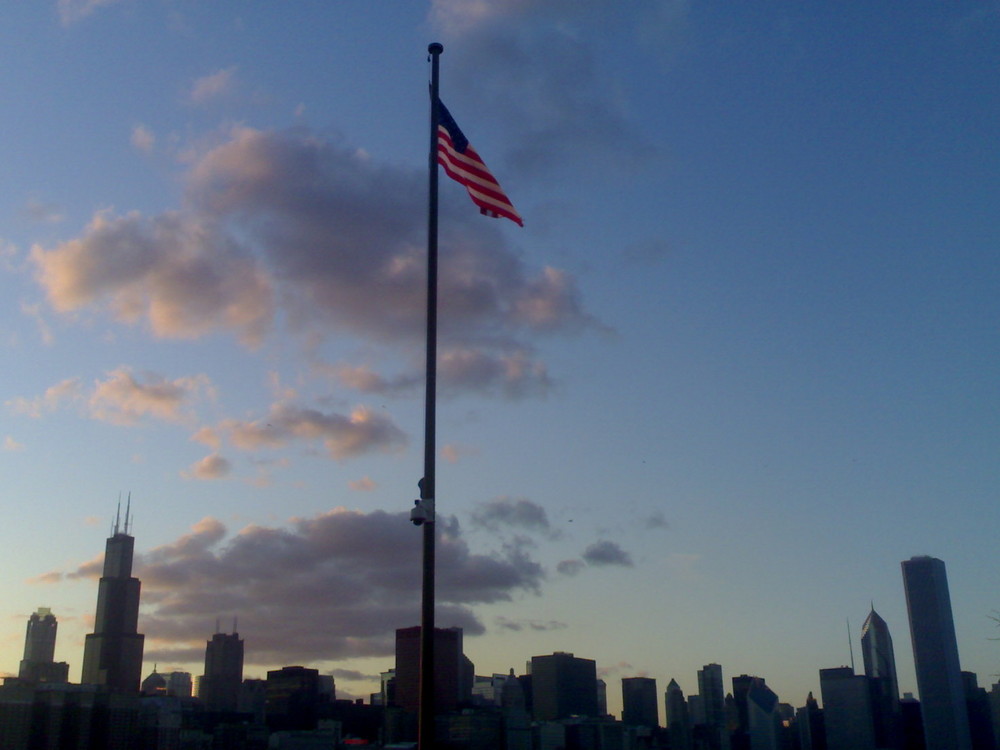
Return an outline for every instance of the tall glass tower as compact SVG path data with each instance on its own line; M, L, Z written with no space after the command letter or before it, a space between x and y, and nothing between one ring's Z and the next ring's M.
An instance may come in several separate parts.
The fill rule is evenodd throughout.
M871 693L872 713L877 747L894 747L899 727L899 696L893 645L887 624L872 608L862 627L861 634L861 642L865 674L869 682Z
M140 581L132 576L134 538L129 535L129 509L127 505L124 527L120 527L120 517L116 517L111 536L107 539L103 573L99 583L94 633L86 635L82 677L81 682L85 684L107 685L111 689L138 693L140 685L144 638L137 630L140 595Z
M944 561L928 556L920 556L901 563L924 730L927 750L970 750L971 742L954 625Z

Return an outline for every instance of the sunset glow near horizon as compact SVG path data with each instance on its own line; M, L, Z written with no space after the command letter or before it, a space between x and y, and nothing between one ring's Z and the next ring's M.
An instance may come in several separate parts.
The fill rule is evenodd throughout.
M526 226L480 216L461 187L441 175L441 327L438 416L438 625L460 625L477 674L523 670L529 657L560 650L596 660L614 713L620 711L622 677L646 675L697 693L696 670L716 661L726 677L754 673L793 706L819 690L818 669L848 664L872 603L893 633L901 690L916 692L899 561L925 553L946 561L962 665L988 687L1000 670L997 641L1000 408L1000 141L1000 7L994 2L831 5L573 1L202 3L193 0L53 0L8 7L0 33L8 60L0 74L0 260L5 534L0 622L0 673L17 674L28 614L46 605L60 621L56 655L79 681L85 634L92 630L100 560L119 500L130 497L146 665L202 673L205 642L237 618L250 676L298 663L336 675L338 695L368 697L392 663L393 630L419 623L420 534L406 521L422 470L424 289L428 149L427 42L442 41L441 97L513 202Z

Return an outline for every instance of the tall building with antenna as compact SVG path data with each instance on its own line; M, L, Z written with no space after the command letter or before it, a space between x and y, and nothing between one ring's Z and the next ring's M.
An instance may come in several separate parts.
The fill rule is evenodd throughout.
M198 695L209 711L237 711L243 676L244 650L244 643L236 630L236 622L234 618L232 634L221 633L218 621L216 625L216 632L206 645L205 660L205 672L198 682Z
M130 501L129 497L123 526L121 522L120 503L111 535L107 540L102 576L99 583L94 632L86 636L81 683L107 686L114 690L138 692L140 685L144 638L137 630L140 598L140 581L132 575L134 539L130 534Z
M875 611L873 606L862 627L861 634L861 643L865 675L869 681L876 743L878 747L895 747L900 724L900 711L898 686L892 639L886 622Z

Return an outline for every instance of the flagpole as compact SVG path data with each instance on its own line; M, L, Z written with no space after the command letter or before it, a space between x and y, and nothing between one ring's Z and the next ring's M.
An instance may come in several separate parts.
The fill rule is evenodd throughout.
M424 476L419 484L421 505L425 514L423 526L423 559L419 686L418 750L432 750L435 739L434 673L435 581L435 539L436 535L435 512L436 402L438 236L438 170L437 166L439 59L444 47L439 43L431 43L428 49L431 64L428 241L426 345Z

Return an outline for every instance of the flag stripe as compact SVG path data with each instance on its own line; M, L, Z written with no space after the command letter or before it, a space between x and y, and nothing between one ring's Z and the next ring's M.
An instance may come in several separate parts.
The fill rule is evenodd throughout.
M473 202L479 207L482 214L497 218L501 217L508 218L523 227L523 221L497 181L476 151L470 144L442 102L438 101L437 160L448 176L465 186Z

